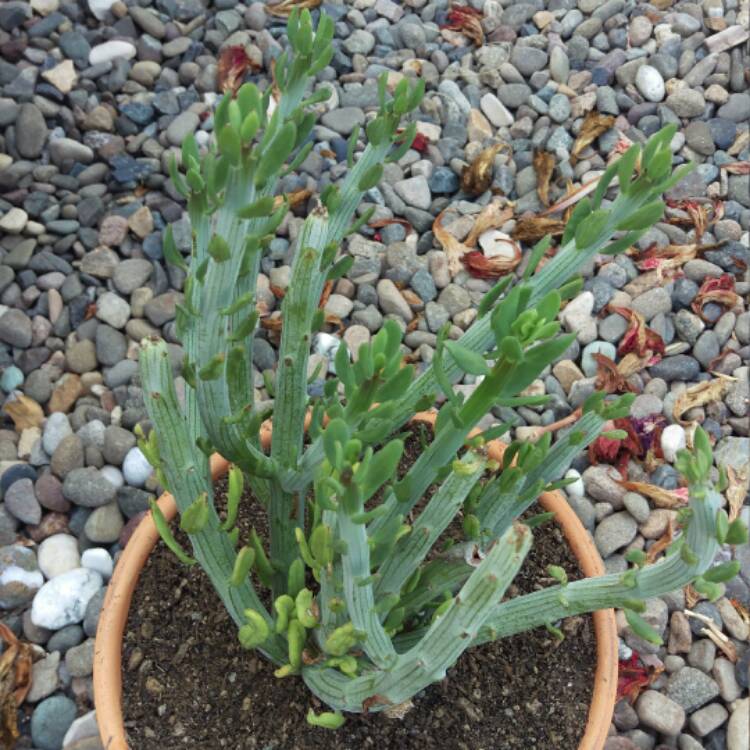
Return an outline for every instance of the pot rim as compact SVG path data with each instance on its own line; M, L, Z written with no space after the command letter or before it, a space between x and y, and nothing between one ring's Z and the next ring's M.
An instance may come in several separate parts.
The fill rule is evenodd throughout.
M159 539L151 514L147 513L138 525L119 558L107 589L96 633L93 676L95 709L101 740L106 750L131 750L127 741L122 710L122 642L133 593L147 559ZM601 750L607 738L616 699L618 639L614 609L593 612L597 657L594 683L585 731L577 750ZM560 491L542 493L538 500L544 509L555 513L555 521L560 527L585 577L597 577L605 574L604 565L592 539ZM172 495L164 492L157 502L168 521L178 512ZM211 457L210 468L214 481L227 473L229 462L217 454ZM487 451L490 458L501 459L506 446L498 440L487 442ZM435 415L432 411L415 414L414 421L434 424ZM270 442L270 430L262 432L263 443Z

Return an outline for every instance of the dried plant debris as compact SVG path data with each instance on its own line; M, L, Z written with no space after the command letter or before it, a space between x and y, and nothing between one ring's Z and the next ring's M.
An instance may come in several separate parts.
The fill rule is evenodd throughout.
M467 253L462 257L462 261L469 272L473 276L484 279L496 279L512 271L521 262L521 251L516 244L514 257L509 259L499 256L491 257L487 257L480 251L474 250Z
M739 470L730 465L726 466L727 481L728 483L725 494L729 508L728 512L729 522L734 521L739 516L749 489L750 483L750 468L747 464Z
M527 215L519 217L511 234L514 239L525 244L531 244L535 243L547 235L554 236L559 236L563 234L566 225L565 221L542 216Z
M613 115L604 115L592 109L586 116L582 125L571 152L571 157L575 159L598 137L609 130L613 127L616 119Z
M692 304L693 311L705 321L711 321L704 313L704 307L709 303L713 303L722 307L725 312L737 308L741 310L743 306L742 298L735 292L735 280L728 272L719 277L710 277L705 279Z
M265 6L267 12L272 15L278 17L285 18L289 16L293 10L297 9L301 10L306 9L312 9L316 8L321 4L321 0L281 0L281 2L269 4Z
M618 346L618 356L623 356L628 353L633 352L640 357L653 357L653 355L664 354L665 350L665 343L659 334L646 326L644 317L632 309L608 305L608 310L621 316L628 320L629 325Z
M597 365L597 376L596 388L611 394L616 393L637 392L637 388L628 381L625 376L620 370L618 364L605 355L595 351L592 355Z
M643 690L647 689L658 677L663 671L663 667L647 665L643 663L638 653L633 651L629 659L621 659L619 663L617 691L616 695L618 700L627 699L631 704L635 702Z
M717 376L714 380L700 382L687 388L675 400L673 408L673 417L675 421L684 425L690 424L689 420L683 420L682 416L691 409L713 402L720 402L737 379L717 372Z
M473 250L481 234L490 229L503 226L513 215L512 209L508 207L503 208L497 203L492 203L487 206L478 214L471 231L464 242L459 241L453 234L444 227L442 223L448 209L444 210L438 215L433 223L432 229L435 237L448 257L448 265L451 275L455 276L464 266L464 256ZM469 264L479 270L481 265L499 270L504 259L499 257L485 260L492 260L497 262L488 266L476 258ZM521 260L519 250L508 270L515 268ZM479 255L484 256L478 251L474 251ZM485 278L496 278L493 276Z
M547 207L549 206L549 196L550 182L555 164L555 159L553 154L544 150L535 150L533 158L533 165L537 178L537 191L542 204Z
M484 149L463 171L461 177L461 187L469 196L476 196L480 195L489 189L493 178L495 157L501 150L509 150L508 144L495 144Z
M17 717L18 709L25 699L31 686L31 671L33 658L32 645L19 640L6 624L0 622L0 639L4 644L4 649L0 657L0 747L12 749L20 735L17 724Z
M688 502L687 488L680 488L676 490L666 490L656 485L644 482L630 481L624 481L619 483L625 489L648 497L656 507L663 508L672 509L686 506Z
M217 87L220 92L236 94L243 82L247 72L257 68L241 44L224 48L219 56L217 70Z
M450 9L446 17L447 22L441 28L447 31L457 32L465 36L474 44L478 47L483 46L485 41L484 32L481 23L483 16L482 12L468 5L453 5Z
M681 200L667 200L666 205L673 210L667 218L668 223L679 225L685 225L692 226L695 231L695 243L701 245L703 235L708 228L724 217L725 208L723 201L716 199L712 201L691 199L683 199ZM677 209L679 213L675 214L673 209Z

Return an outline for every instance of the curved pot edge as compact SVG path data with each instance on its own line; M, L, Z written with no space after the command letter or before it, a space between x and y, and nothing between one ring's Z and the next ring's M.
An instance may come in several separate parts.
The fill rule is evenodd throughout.
M122 677L121 672L122 642L132 596L145 563L158 539L158 533L149 513L137 527L117 563L106 593L96 633L93 676L95 708L101 739L105 750L131 750L127 742L122 711ZM577 750L601 750L607 737L614 708L617 682L617 631L614 610L608 609L593 613L597 646L597 663L592 696L585 732ZM584 574L588 577L604 575L604 565L592 540L561 492L542 493L539 502L546 510L555 512L556 518ZM172 495L165 493L157 501L168 521L177 513ZM211 470L214 480L227 472L228 462L217 454L211 457ZM487 445L490 457L501 458L504 445L497 440ZM434 422L435 415L428 412L415 415L415 421Z

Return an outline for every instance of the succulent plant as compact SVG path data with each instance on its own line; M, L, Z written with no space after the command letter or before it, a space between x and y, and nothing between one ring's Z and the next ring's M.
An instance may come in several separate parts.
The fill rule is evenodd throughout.
M143 389L154 430L140 442L162 485L173 494L192 550L182 549L155 503L152 514L165 541L185 563L202 566L237 626L240 643L273 661L278 676L298 675L332 711L307 717L312 724L334 728L343 722L342 712L376 711L404 703L430 683L440 680L466 649L534 627L546 626L556 633L562 618L607 607L623 607L633 631L650 640L659 637L639 615L645 599L691 583L709 598L720 594L720 582L737 572L735 562L711 568L720 544L742 542L747 534L739 521L729 522L711 478L712 458L708 437L698 428L692 453L682 452L677 465L690 484L690 503L680 514L681 533L660 562L644 566L645 554L632 552L628 572L568 583L562 568L549 569L559 585L507 600L503 597L532 544L532 528L548 514L518 521L543 491L560 487L569 464L613 419L627 414L632 397L611 398L597 392L584 403L581 418L552 440L550 432L536 442L510 442L501 464L487 458L486 443L510 429L505 423L476 435L476 426L495 406L539 405L545 397L518 395L569 348L576 335L560 333L557 316L562 304L581 290L577 271L599 253L614 255L633 245L663 214L662 193L681 179L690 166L672 171L672 126L631 148L605 171L592 195L577 202L556 253L541 266L549 238L532 248L522 279L507 275L482 299L475 322L457 341L442 329L432 363L420 374L402 361L402 328L391 320L354 354L342 342L335 356L335 374L315 398L308 390L308 361L313 336L325 323L318 303L326 283L348 272L353 259L340 251L343 239L366 224L372 211L358 212L364 194L380 181L385 163L401 160L417 132L414 120L401 127L419 108L424 86L401 80L390 95L385 77L380 79L380 108L365 128L367 145L355 160L359 128L349 138L348 175L324 190L297 237L290 284L282 302L280 354L273 384L273 429L270 451L261 442L262 425L271 415L265 403L255 403L251 371L256 314L256 284L262 255L287 213L288 200L278 192L279 179L301 164L312 148L313 106L329 96L324 85L308 96L308 83L332 58L333 21L322 14L316 31L307 10L289 17L287 50L275 62L277 98L249 83L223 97L214 114L215 141L203 155L190 135L170 173L174 187L185 196L194 237L188 265L167 230L164 241L165 258L188 273L175 325L186 356L180 371L186 386L178 397L168 345L157 338L143 341L141 355ZM416 412L440 403L433 437L401 479L396 472L405 445L399 434ZM268 515L268 540L253 531L243 539L235 522L246 484ZM209 458L216 451L230 461L226 511L217 512ZM460 516L466 540L444 549L445 529ZM465 398L453 385L467 373L477 377L477 387ZM605 205L605 192L619 181L616 197ZM431 486L433 495L419 511L416 506Z

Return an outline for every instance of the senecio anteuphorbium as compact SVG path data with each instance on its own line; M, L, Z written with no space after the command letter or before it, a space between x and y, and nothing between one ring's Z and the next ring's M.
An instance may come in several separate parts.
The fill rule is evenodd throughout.
M577 202L556 255L536 271L550 238L533 247L523 278L504 277L482 300L475 323L456 341L441 331L432 363L421 375L402 363L401 326L389 320L352 362L344 342L335 355L335 373L318 398L308 394L308 361L312 337L325 323L318 303L326 282L348 272L353 258L339 254L343 239L368 221L371 210L355 215L365 192L379 183L385 163L401 160L416 133L415 121L400 125L418 110L425 86L401 80L390 97L380 79L380 108L365 128L367 146L355 160L358 127L349 140L347 177L323 190L319 206L308 215L298 237L289 287L283 300L281 341L274 390L271 450L260 444L261 425L270 415L264 405L254 403L251 364L256 325L255 292L261 257L288 210L285 196L277 193L278 179L296 169L311 150L312 107L330 94L325 85L308 95L308 83L331 61L334 23L323 14L315 31L308 10L289 17L287 50L276 61L275 78L281 97L269 116L270 93L248 83L222 99L214 114L215 143L201 156L192 135L183 144L180 170L173 165L170 179L187 200L194 240L188 267L167 230L164 240L166 260L188 271L176 327L186 355L180 372L187 386L178 400L167 344L157 339L144 340L141 355L143 389L154 430L140 442L161 483L174 495L192 553L180 547L155 503L152 512L163 538L184 562L201 564L238 628L243 647L256 649L278 666L277 676L298 675L332 711L307 717L312 724L334 728L344 722L342 712L377 711L401 704L444 675L466 649L541 625L560 635L556 624L565 617L610 607L623 607L632 630L651 641L659 637L641 616L644 600L692 583L699 592L713 599L738 568L737 562L711 567L721 543L743 543L747 532L738 520L730 523L710 478L712 455L706 433L696 430L693 453L681 452L676 464L690 485L689 506L681 511L681 534L661 561L646 566L643 552L632 551L628 572L568 583L562 569L550 566L558 585L508 600L502 599L531 546L532 528L550 514L518 520L542 492L565 485L561 478L576 455L599 435L607 421L627 414L632 397L608 398L597 392L585 402L581 419L552 443L549 433L535 443L511 442L500 465L488 459L484 446L510 428L506 424L472 436L475 426L495 406L541 405L545 398L518 395L569 347L576 336L560 334L557 316L562 303L582 289L575 272L599 254L617 254L632 245L663 215L660 195L684 177L689 165L672 172L672 125L630 149L604 172L593 195ZM402 478L395 476L404 442L397 436L415 413L441 400L434 437ZM235 520L246 483L268 515L268 543L253 530L243 539ZM216 512L209 456L216 451L231 461L226 511ZM467 539L446 550L441 535L459 513ZM452 387L467 372L482 379L466 398ZM617 178L617 197L605 207L601 200ZM430 486L437 488L420 512L414 508Z

